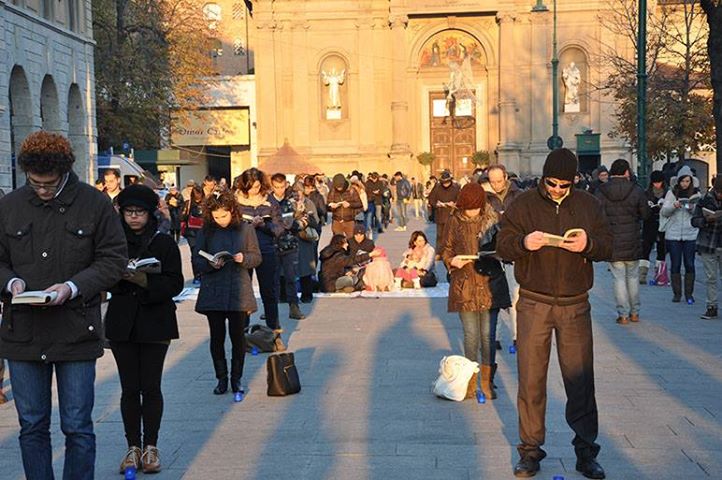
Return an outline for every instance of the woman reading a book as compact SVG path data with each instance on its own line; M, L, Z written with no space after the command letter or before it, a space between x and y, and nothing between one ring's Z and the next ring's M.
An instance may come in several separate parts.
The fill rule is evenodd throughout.
M179 337L178 328L173 297L182 291L183 285L181 257L177 244L171 236L158 232L155 214L159 199L153 190L143 185L135 184L124 189L117 197L130 261L154 258L158 261L137 262L138 266L129 270L121 281L110 290L112 294L105 319L106 335L118 368L122 392L120 404L128 447L120 467L121 474L129 467L149 473L158 472L161 467L157 444L163 408L161 381L164 362L171 340Z
M207 316L210 332L210 350L216 377L218 382L212 393L220 395L228 391L229 375L225 352L226 320L232 347L230 381L231 388L234 393L242 392L241 381L246 350L244 330L249 325L249 316L257 307L252 288L249 270L261 264L261 254L253 227L242 220L240 209L232 193L226 191L213 193L204 200L204 228L199 232L197 247L192 257L192 262L201 275L202 280L195 310Z
M463 328L465 357L477 363L481 352L481 390L487 399L495 399L496 395L492 386L495 367L495 340L496 324L499 309L511 306L508 285L503 271L498 261L489 256L479 257L483 240L489 231L495 229L499 218L491 205L486 200L486 195L482 186L477 183L469 183L462 188L456 200L456 208L446 223L440 255L450 273L450 283L448 301L448 312L459 312ZM469 383L466 398L472 398L477 390L478 375L474 374Z
M272 192L270 181L265 173L255 168L249 168L234 180L234 191L235 197L239 204L242 219L254 228L262 257L261 263L255 267L255 272L258 277L260 292L267 326L276 333L276 351L284 351L286 347L281 338L282 329L280 323L278 306L280 293L278 281L280 264L276 247L278 238L285 232L278 203L269 199Z
M664 229L667 249L670 255L671 263L671 281L673 292L673 302L681 302L682 284L681 266L683 261L685 266L684 285L684 293L687 303L691 305L695 302L693 296L695 276L695 253L698 228L692 226L691 221L696 203L702 197L695 185L691 169L687 166L683 166L679 171L676 178L676 183L667 193L659 215L666 220L660 219L660 229Z

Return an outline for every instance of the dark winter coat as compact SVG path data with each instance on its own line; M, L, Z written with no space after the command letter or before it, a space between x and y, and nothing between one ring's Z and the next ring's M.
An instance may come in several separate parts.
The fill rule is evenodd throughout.
M559 205L549 197L542 182L537 188L525 192L512 203L502 218L502 228L497 238L497 254L503 259L515 262L515 276L522 289L554 298L575 297L586 293L592 288L594 276L592 261L606 261L611 258L613 239L606 217L602 212L600 202L592 195L581 190L571 189L568 196ZM575 253L556 247L545 247L533 252L525 248L524 239L529 233L540 231L561 235L571 228L583 228L589 240L586 249L580 253Z
M201 231L198 236L196 249L193 253L192 260L195 270L201 274L201 285L195 308L196 312L203 313L215 311L250 312L256 311L257 305L254 294L249 270L259 266L262 260L257 238L252 226L244 222L237 227L221 228L212 227ZM227 251L233 254L243 253L243 262L227 261L221 269L215 269L208 260L197 254L201 250L213 254L223 251Z
M105 320L106 336L111 341L153 342L179 338L175 304L172 298L179 294L183 288L183 277L180 251L173 238L163 233L159 233L146 238L142 236L128 237L129 257L138 259L154 257L161 261L161 274L146 273L148 284L145 288L123 279L111 289L112 297L109 303Z
M344 207L340 206L335 209L328 208L328 210L332 212L332 219L335 221L342 221L346 222L354 220L357 214L363 210L363 205L358 193L354 188L350 188L348 182L346 182L345 190L340 192L334 188L330 190L327 201L327 205L333 203L339 203L345 201L349 203L350 207Z
M353 236L352 238L348 239L348 249L351 256L355 256L360 250L366 253L369 253L373 251L375 247L375 243L367 237L359 244Z
M173 231L179 231L182 218L182 214L185 203L184 204L183 198L180 192L178 192L174 195L170 193L166 195L165 199L170 215L170 229ZM171 206L171 200L175 200L177 204L176 206Z
M327 220L327 208L326 203L321 193L317 191L313 191L306 197L312 201L315 207L319 222L316 227L319 234L320 234L322 230L322 226L326 224Z
M439 182L432 190L428 198L428 202L434 209L435 221L437 225L444 225L448 220L452 212L452 208L446 207L436 207L437 202L447 203L451 201L456 202L456 200L460 191L460 186L456 183L452 183L447 189Z
M257 242L261 252L264 255L276 254L276 248L277 238L285 232L281 217L279 204L270 199L271 195L267 201L255 207L248 205L240 204L240 209L242 214L246 219L258 216L264 219L264 222L255 227L257 238Z
M697 203L691 222L692 226L698 228L699 232L697 238L697 250L701 253L715 253L717 248L722 248L722 220L712 221L707 220L703 213L703 208L713 211L722 210L722 201L718 200L713 188Z
M644 191L637 185L626 178L618 177L611 177L608 182L600 185L595 195L600 200L603 211L606 215L613 238L613 248L610 261L631 261L640 259L642 255L642 235L641 223L652 214Z
M449 219L446 225L447 231L454 232L454 235L446 235L443 245L439 251L442 259L450 273L451 278L448 299L448 312L476 312L488 310L493 307L506 306L510 305L508 287L503 271L495 283L496 289L492 292L491 278L477 272L474 267L474 262L469 262L459 269L451 266L452 259L457 255L475 255L480 251L479 238L498 222L498 216L491 205L487 203L479 216L473 218L467 217L462 211L456 211Z
M363 254L352 256L347 250L334 248L331 244L320 251L321 266L319 278L323 292L336 292L335 284L337 279L345 275L347 271L351 269L358 264L367 262L371 259L368 254Z
M315 275L317 270L317 247L318 241L311 242L299 238L298 261L298 273L299 277ZM308 197L304 199L304 207L307 220L309 226L320 233L320 224L315 205L313 201Z
M384 189L384 185L381 179L372 180L370 179L365 182L366 191L368 196L368 201L370 202L374 201L375 205L381 205L382 199L382 194Z
M48 202L41 200L29 185L24 186L8 194L0 200L0 287L3 291L11 279L19 278L25 281L27 291L43 290L57 283L73 282L78 289L78 296L60 306L49 307L13 306L6 302L0 331L0 357L23 361L82 361L95 359L103 355L100 294L118 282L126 269L128 260L126 241L119 217L105 195L89 185L81 182L72 171L65 186L55 198Z

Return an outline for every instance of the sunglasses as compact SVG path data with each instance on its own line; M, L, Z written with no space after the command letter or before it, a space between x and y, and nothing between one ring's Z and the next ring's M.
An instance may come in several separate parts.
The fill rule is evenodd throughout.
M130 217L140 217L145 215L148 213L147 210L141 209L124 209L123 208L122 213Z
M572 183L557 183L552 181L548 179L545 179L545 181L546 185L552 188L569 189L572 185Z

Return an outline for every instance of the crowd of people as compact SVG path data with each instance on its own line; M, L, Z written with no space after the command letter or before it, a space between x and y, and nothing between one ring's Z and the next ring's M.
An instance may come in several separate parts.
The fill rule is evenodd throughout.
M170 342L180 336L173 299L184 288L180 244L184 238L191 250L193 282L199 289L195 310L208 319L211 361L217 381L213 394L241 393L249 315L259 309L251 282L257 279L265 324L274 334L274 350L286 350L278 303L288 303L289 319L305 319L300 305L312 302L316 292L330 293L375 290L424 289L448 280L448 311L458 314L462 326L464 355L481 366L468 383L466 398L473 398L479 389L487 399L495 399L497 331L501 312L508 312L514 349L518 347L520 458L513 471L519 477L534 476L544 456L546 379L552 340L555 336L567 398L566 419L575 434L576 469L589 478L604 478L604 469L596 462L598 423L594 387L591 315L588 293L594 281L593 262L610 262L619 325L640 322L640 288L650 273L657 285L665 283L667 252L671 259L672 301L694 304L694 252L701 254L707 277L706 318L717 318L717 284L722 265L722 229L716 228L722 213L722 176L703 194L689 167L682 167L669 184L662 172L654 172L646 192L634 182L627 160L614 160L604 180L593 186L580 184L577 157L567 149L554 150L546 159L541 179L526 186L498 163L457 180L447 170L423 183L398 172L391 176L357 172L329 177L319 174L288 176L249 168L229 184L207 176L200 186L190 182L182 192L173 185L163 199L147 186L136 184L122 188L117 171L108 170L96 189L81 182L72 170L74 158L68 139L54 133L36 132L24 141L17 161L27 176L27 185L0 199L0 220L7 234L0 238L0 285L3 289L3 317L0 326L0 356L8 360L21 431L20 447L27 478L53 478L50 442L51 380L56 375L61 422L67 439L64 478L85 479L94 477L95 447L92 419L96 359L109 347L117 365L121 387L120 405L128 448L119 467L153 473L161 469L158 438L163 410L162 373ZM437 224L433 244L423 230L412 231L400 260L389 259L380 241L393 221L397 232L406 232L411 206L416 217ZM47 296L41 308L12 301L33 290ZM130 266L144 258L158 261L148 271ZM111 293L104 320L100 320L104 292ZM332 229L329 244L319 244L324 227ZM224 345L227 336L231 343L230 369ZM655 248L655 268L648 260Z

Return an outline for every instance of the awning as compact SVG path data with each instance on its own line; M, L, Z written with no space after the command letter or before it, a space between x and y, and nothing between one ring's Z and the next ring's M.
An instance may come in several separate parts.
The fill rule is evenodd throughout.
M170 166L179 166L196 165L200 162L193 158L187 158L180 150L172 149L163 149L159 150L136 150L134 153L134 159L138 164L143 165Z

